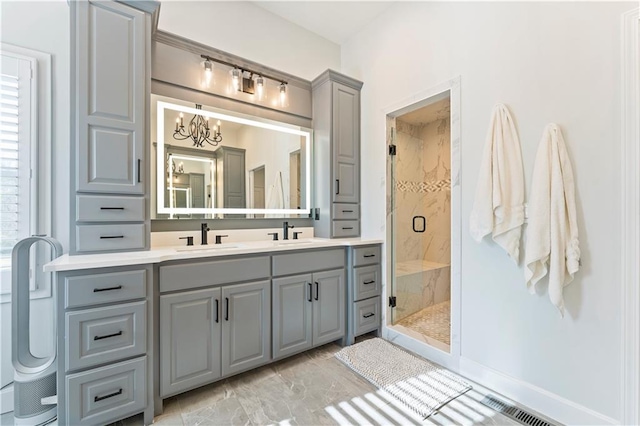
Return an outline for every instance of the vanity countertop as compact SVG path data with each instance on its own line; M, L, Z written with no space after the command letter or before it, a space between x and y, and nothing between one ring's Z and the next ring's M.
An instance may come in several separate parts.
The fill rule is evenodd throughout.
M176 260L184 260L238 255L282 252L296 250L303 250L321 248L382 244L383 240L357 238L337 239L309 238L311 239L279 241L258 241L231 243L225 243L220 245L165 247L153 248L148 251L139 251L70 256L66 254L44 265L44 272L52 272L78 270L108 267L150 264Z

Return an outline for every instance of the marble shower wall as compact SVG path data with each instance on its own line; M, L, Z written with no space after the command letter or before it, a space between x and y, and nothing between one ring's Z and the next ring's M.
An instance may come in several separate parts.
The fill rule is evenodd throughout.
M396 119L397 128L396 199L396 261L401 262L421 259L446 264L451 263L451 170L450 119L446 118L421 125L413 125ZM413 216L426 216L427 225L424 233L413 232Z

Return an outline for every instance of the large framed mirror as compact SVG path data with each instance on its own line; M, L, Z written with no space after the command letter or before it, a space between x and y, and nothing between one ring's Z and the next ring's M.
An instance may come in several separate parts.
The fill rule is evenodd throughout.
M152 166L153 180L152 203L153 219L174 218L178 219L300 217L308 217L311 210L311 165L312 141L310 129L253 117L152 94L152 137L155 154Z

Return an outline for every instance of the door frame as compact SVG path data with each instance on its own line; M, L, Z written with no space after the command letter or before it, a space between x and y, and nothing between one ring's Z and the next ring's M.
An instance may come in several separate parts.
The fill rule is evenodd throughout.
M621 88L622 106L622 147L621 151L622 181L621 231L622 251L622 268L621 275L623 286L621 293L622 300L621 331L622 417L622 424L640 424L640 270L637 260L640 256L640 176L638 168L640 160L640 87L640 7L622 14L622 84Z
M460 176L461 166L460 146L461 124L461 77L458 76L430 88L418 92L383 109L381 120L392 119L407 112L417 109L433 102L435 97L449 92L451 103L451 247L451 338L450 353L446 353L419 340L401 333L391 326L391 310L387 302L391 292L391 284L394 277L394 266L390 260L395 244L392 237L393 217L391 206L391 194L394 189L390 177L390 157L387 155L387 214L385 244L386 250L383 274L386 278L382 291L382 302L387 309L383 307L382 332L383 337L412 351L453 371L458 372L461 353L461 230L462 225ZM387 154L390 141L390 130L386 129L387 134L385 148Z

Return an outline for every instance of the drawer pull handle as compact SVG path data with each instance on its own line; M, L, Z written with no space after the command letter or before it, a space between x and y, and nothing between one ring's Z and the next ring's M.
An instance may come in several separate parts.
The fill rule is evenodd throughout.
M104 288L95 288L94 287L93 292L100 292L109 291L118 290L122 289L122 285L117 285L119 286Z
M369 258L377 256L374 254L367 254L363 256L365 257L363 258Z
M215 322L218 323L219 321L219 300L217 299L215 299L216 311L216 317Z
M225 298L226 309L225 318L226 321L229 321L229 298Z
M342 227L343 230L351 230L354 228L352 227Z
M308 284L309 291L308 302L312 302L312 284L310 281Z
M124 210L124 207L100 207L100 210Z
M364 314L363 317L365 318L369 318L375 315L374 313L366 313L368 314Z
M342 210L343 213L352 213L355 211L351 210Z
M119 331L119 332L107 335L101 336L94 336L94 341L110 338L120 336L123 334L123 330Z
M120 395L123 393L123 389L121 388L116 392L114 392L110 394L102 396L95 396L94 398L94 402L98 402L112 397Z
M363 284L367 285L375 283L375 280L372 280L368 281L364 281Z
M100 236L100 239L123 239L124 237L123 235L120 235L116 236Z
M315 300L318 301L319 299L319 283L317 282L315 282L316 288Z

